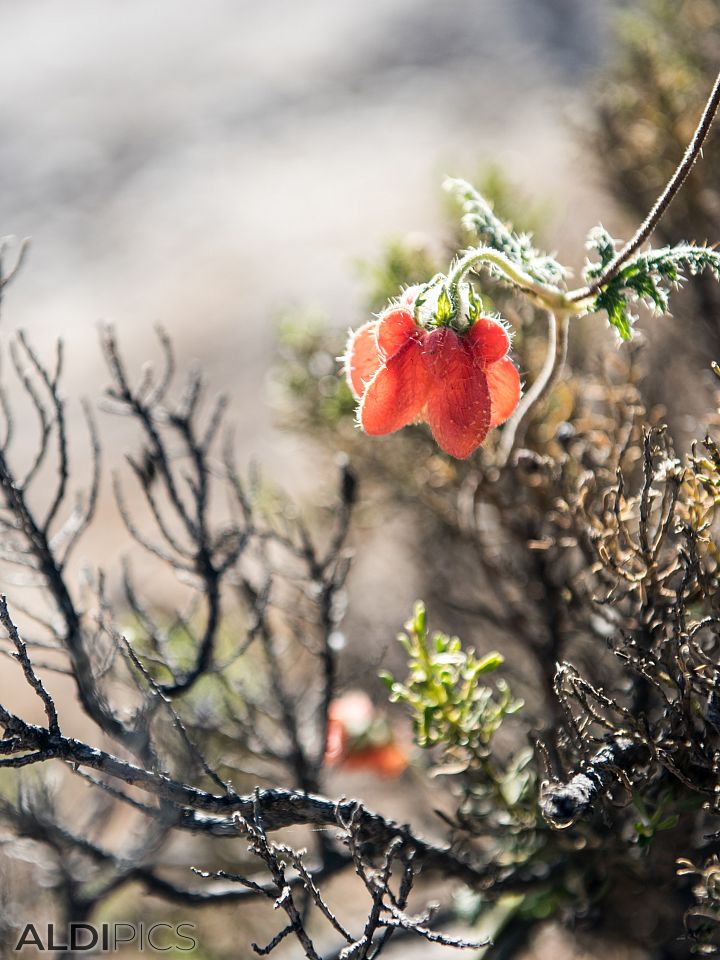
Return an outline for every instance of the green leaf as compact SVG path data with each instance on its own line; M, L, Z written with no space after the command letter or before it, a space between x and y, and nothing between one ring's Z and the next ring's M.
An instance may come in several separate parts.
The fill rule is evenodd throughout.
M609 322L617 331L623 342L632 339L632 327L635 317L627 310L627 301L625 297L613 290L603 290L598 296L592 308L592 312L604 310L607 314Z
M414 619L412 623L412 630L418 634L424 636L426 632L426 609L422 601L418 601L415 605L414 610Z
M668 311L670 290L674 287L680 287L686 280L688 274L694 276L707 269L720 281L720 254L710 247L679 244L673 247L666 247L637 255L625 263L618 272L601 290L594 301L589 312L605 310L610 323L617 331L622 340L630 340L635 317L628 308L631 303L643 303L657 315ZM601 226L591 232L587 246L596 253L598 259L586 266L584 273L585 280L590 283L602 274L603 270L615 255L617 242Z
M494 651L484 656L478 663L477 672L482 673L492 672L501 666L504 662L504 657L499 653Z
M449 178L443 185L459 203L463 212L462 224L476 235L481 243L503 253L532 277L542 283L559 284L567 274L565 268L554 258L538 251L532 246L530 234L517 234L497 217L488 201L469 183L461 179Z

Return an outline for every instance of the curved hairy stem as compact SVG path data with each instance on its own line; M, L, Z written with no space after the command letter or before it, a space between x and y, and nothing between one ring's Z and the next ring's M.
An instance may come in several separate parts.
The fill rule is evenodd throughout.
M567 352L570 312L565 311L556 316L553 311L548 310L548 345L545 361L538 376L519 404L514 414L504 427L498 448L496 465L501 468L506 465L514 446L522 442L527 424L528 416L533 408L545 399L562 374Z
M453 307L457 306L459 297L458 290L460 282L469 271L482 264L488 264L505 279L523 291L535 303L549 310L581 312L579 305L568 303L566 294L559 288L539 282L526 273L506 255L490 247L473 248L455 264L448 276L446 288Z

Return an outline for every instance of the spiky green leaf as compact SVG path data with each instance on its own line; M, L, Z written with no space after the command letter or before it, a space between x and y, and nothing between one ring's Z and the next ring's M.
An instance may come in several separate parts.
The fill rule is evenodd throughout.
M527 274L542 283L559 284L566 274L565 268L553 257L540 252L533 247L530 234L516 233L497 217L488 201L469 183L461 179L449 178L445 183L445 187L458 202L463 212L462 222L465 227L475 233L481 243L503 253Z
M657 315L668 311L670 290L679 287L686 281L688 275L696 275L707 269L720 280L720 253L710 247L687 244L679 245L653 250L637 255L625 263L615 276L603 287L592 304L590 311L605 311L611 324L624 341L632 338L632 327L636 318L629 308L632 303L642 303ZM617 243L602 227L597 227L590 235L587 246L596 253L597 259L587 265L584 274L586 281L591 282L598 277L615 256Z

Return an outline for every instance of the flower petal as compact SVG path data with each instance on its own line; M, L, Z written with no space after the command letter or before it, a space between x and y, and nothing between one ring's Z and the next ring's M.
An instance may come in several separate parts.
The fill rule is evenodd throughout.
M377 322L376 338L379 351L382 358L390 358L403 347L409 338L422 339L424 331L416 325L411 312L406 308L396 306L391 308L382 315Z
M447 453L459 459L465 459L484 441L490 427L491 417L491 400L484 368L476 357L467 337L460 337L449 328L443 328L428 335L425 345L427 361L433 377L425 415L437 444Z
M503 423L511 416L518 404L521 396L521 388L519 372L510 359L505 357L487 368L486 374L491 400L491 427L495 427Z
M376 338L376 330L378 321L371 321L360 327L357 331L351 332L346 349L345 358L345 372L348 383L356 399L361 397L367 385L373 377L381 364Z
M359 421L366 433L373 435L385 435L396 431L419 417L426 403L430 386L430 377L424 360L420 338L414 335L406 339L402 347L386 360L366 389L358 411Z
M492 318L480 317L472 326L466 335L472 345L476 357L486 364L491 364L497 362L507 354L510 346L510 338L503 324Z

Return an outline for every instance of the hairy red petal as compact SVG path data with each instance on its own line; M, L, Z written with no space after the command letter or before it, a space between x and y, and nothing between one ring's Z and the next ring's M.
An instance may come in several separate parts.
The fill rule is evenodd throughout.
M443 328L428 335L425 344L425 355L433 377L425 415L437 444L447 453L459 459L467 458L484 440L490 427L491 417L491 400L484 368L475 355L467 337L460 337L452 330Z
M503 423L511 416L518 404L521 396L521 388L519 372L510 359L506 357L487 368L486 374L491 400L491 427L495 427Z
M351 332L346 349L345 360L345 370L348 383L355 397L361 397L367 384L371 381L381 364L376 338L376 330L378 321L371 321L360 327L357 331Z
M377 344L382 358L390 358L400 350L410 338L419 339L424 338L424 332L416 325L412 315L406 307L392 307L381 316L377 323Z
M359 410L359 420L365 432L371 435L385 435L396 431L419 417L426 403L430 386L430 377L424 360L420 337L413 336L406 339L404 345L382 365L365 391Z
M504 326L497 320L490 318L480 317L472 326L466 335L473 348L476 357L484 363L489 364L497 362L507 354L510 346L509 336Z

